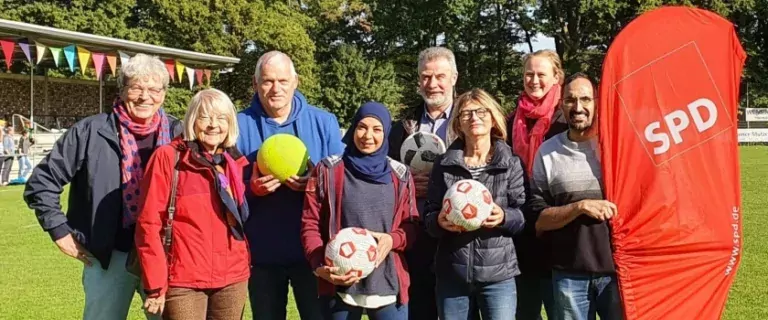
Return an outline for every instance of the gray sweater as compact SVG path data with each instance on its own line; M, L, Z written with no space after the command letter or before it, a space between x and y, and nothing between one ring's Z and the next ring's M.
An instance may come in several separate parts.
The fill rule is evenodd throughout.
M538 214L549 206L557 207L587 199L603 200L602 173L597 151L597 138L584 142L574 142L569 139L566 131L544 142L540 147L534 162L531 184L532 197L528 205L535 208ZM613 263L609 228L606 222L601 222L586 215L582 215L559 230L550 231L552 242L551 256L553 268L566 271L578 272L613 273L615 269Z

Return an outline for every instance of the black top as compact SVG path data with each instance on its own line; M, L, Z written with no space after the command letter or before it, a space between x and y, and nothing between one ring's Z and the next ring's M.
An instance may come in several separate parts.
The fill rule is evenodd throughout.
M542 254L551 250L551 240L549 234L544 234L538 237L536 236L535 227L535 217L539 216L530 210L524 209L524 213L526 217L526 225L524 231L514 237L516 250L521 272L525 276L533 274L547 277L551 275L551 263L549 254ZM557 108L553 114L551 123L548 131L545 136L545 141L560 133L568 130L568 125L561 108ZM507 117L508 131L508 144L514 149L513 145L512 128L514 121L514 111ZM528 119L528 128L532 128L535 122ZM526 188L530 178L526 176ZM530 191L525 193L529 195Z
M135 224L125 228L123 227L122 220L118 220L118 228L115 237L114 249L123 252L129 252L134 243L134 238ZM154 151L156 143L156 134L152 133L144 137L135 136L138 152L141 159L141 166L142 170L145 170L147 164L153 151Z

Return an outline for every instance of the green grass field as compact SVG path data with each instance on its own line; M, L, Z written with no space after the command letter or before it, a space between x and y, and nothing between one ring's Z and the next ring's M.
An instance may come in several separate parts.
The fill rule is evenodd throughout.
M27 208L21 197L22 186L0 188L0 289L0 319L81 319L84 300L81 283L82 266L80 262L62 255L38 224L32 211ZM741 153L744 218L744 250L736 281L731 292L724 319L740 320L747 319L768 319L768 269L765 265L768 261L768 206L766 190L761 188L768 180L768 147L741 147ZM139 299L136 295L129 319L143 319ZM289 305L289 319L299 319L292 301ZM253 318L247 306L246 319Z

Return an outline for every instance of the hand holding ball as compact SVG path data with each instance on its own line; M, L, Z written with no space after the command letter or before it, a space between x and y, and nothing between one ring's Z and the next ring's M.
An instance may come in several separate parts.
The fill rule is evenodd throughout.
M298 138L289 134L276 134L265 140L262 145L257 154L257 163L259 171L263 175L271 175L281 183L283 183L292 176L302 176L306 171L309 158L308 151L303 142Z

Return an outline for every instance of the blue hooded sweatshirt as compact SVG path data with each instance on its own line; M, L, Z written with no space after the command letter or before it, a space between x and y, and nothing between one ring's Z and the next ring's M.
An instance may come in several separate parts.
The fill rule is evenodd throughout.
M295 90L290 115L284 123L279 124L269 117L258 99L258 95L254 95L250 107L240 112L237 116L240 134L237 141L237 146L250 162L243 175L248 187L252 173L252 166L263 141L273 135L283 133L295 135L305 143L312 163L316 164L325 157L342 154L345 147L341 140L339 124L335 115L308 104L304 96ZM304 198L304 193L295 191L282 184L276 191L271 194L261 197L256 196L248 189L246 193L251 215L245 225L245 230L251 253L251 260L253 265L271 265L288 266L305 262L300 236L301 220Z

